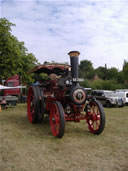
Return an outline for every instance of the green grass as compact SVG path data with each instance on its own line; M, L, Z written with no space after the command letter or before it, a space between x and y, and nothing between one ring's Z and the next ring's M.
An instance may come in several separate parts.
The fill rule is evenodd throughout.
M28 122L26 109L26 105L20 104L13 108L7 109L0 112L0 170L3 171L46 171L64 171L62 170L71 171L117 171L128 171L128 106L121 108L113 108L109 109L105 108L106 118L106 126L104 132L99 136L91 134L88 130L87 125L83 120L79 123L70 122L66 122L65 134L62 139L55 138L52 134L50 128L49 122L47 122L35 125Z

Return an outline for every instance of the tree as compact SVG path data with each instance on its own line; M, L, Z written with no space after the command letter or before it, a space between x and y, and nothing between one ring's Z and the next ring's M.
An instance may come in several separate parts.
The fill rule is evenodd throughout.
M98 77L104 80L108 79L107 78L107 68L105 67L99 66L101 67L99 67L95 69L95 73L97 73Z
M23 82L31 82L31 77L27 72L35 66L38 62L34 55L32 53L28 53L28 51L25 47L23 42L18 41L18 39L14 36L13 36L11 32L12 32L11 27L16 25L10 22L6 19L5 18L1 18L0 21L0 78L2 79L6 79L11 76L17 74L22 75Z
M113 67L107 70L107 79L110 80L117 80L118 78L118 70L114 67Z
M79 68L80 77L87 79L92 79L94 75L94 69L92 64L91 61L86 60L82 60L80 63Z
M118 74L118 75L117 79L118 83L123 84L125 79L125 77L123 71L119 71Z
M124 77L124 82L125 88L128 88L128 62L125 60L124 59L123 70L122 72Z
M124 59L123 70L124 76L126 81L128 81L128 62L125 60Z
M90 82L90 86L92 89L107 90L113 90L126 88L123 86L123 84L116 83L118 82L114 80L96 80L92 82Z

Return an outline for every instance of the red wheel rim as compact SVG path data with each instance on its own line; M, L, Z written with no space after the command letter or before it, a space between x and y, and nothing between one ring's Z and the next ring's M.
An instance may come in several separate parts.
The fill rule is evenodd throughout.
M93 103L91 104L90 105L90 112L87 113L88 118L87 121L89 130L93 133L97 132L99 129L101 125L101 113L99 108L97 104Z
M35 109L34 96L33 91L31 86L29 89L27 101L27 108L28 118L31 123L32 123L34 115Z
M52 106L50 114L50 124L53 135L56 136L59 134L60 124L60 117L58 108L56 104L52 104L51 106Z

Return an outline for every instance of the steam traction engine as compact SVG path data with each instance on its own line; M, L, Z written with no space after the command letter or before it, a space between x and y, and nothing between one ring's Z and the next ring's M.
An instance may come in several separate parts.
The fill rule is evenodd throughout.
M31 123L37 123L44 119L44 115L48 114L49 116L51 130L54 136L59 138L63 137L65 129L65 121L69 121L80 122L80 120L86 120L88 127L89 131L93 133L98 135L104 130L105 124L105 114L101 103L92 98L87 96L84 88L79 85L79 81L82 81L78 77L78 57L80 53L77 51L72 51L67 54L70 56L71 66L67 65L57 64L51 64L41 65L34 68L32 72L39 74L43 72L48 74L50 78L47 80L40 82L38 85L30 86L28 92L27 106L27 110L28 118Z

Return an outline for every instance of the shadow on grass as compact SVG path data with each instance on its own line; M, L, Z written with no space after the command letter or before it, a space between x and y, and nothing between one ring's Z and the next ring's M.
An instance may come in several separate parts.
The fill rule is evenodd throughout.
M66 129L65 130L66 134L69 134L69 137L71 135L85 137L89 137L87 136L91 137L95 136L95 135L91 133L88 129L88 125L86 123L84 124L83 125L80 121L79 123L71 122L73 123L69 122L71 123L66 123Z
M22 114L16 113L8 113L10 114L5 114L2 116L3 124L4 124L11 125L12 128L20 134L21 132L22 136L27 136L29 137L34 136L38 139L45 137L46 139L53 138L53 137L50 126L49 119L48 117L45 117L44 121L40 123L35 124L31 124L28 119L27 114L23 113ZM95 135L91 133L88 129L87 123L84 121L83 123L82 121L78 123L72 122L65 122L65 131L66 137L69 136L73 137L71 136L78 137L76 136L87 137L91 137L95 136ZM46 116L48 116L47 114Z
M3 113L5 114L1 116L1 124L6 125L7 125L7 126L9 130L14 132L14 134L18 134L21 133L21 135L33 136L33 135L37 137L41 135L47 136L51 136L52 135L49 122L48 118L45 118L45 120L43 122L34 124L30 123L28 119L27 114L26 115L24 114L20 114L8 113L10 114ZM4 132L4 128L7 129L4 127L3 126L3 130Z

